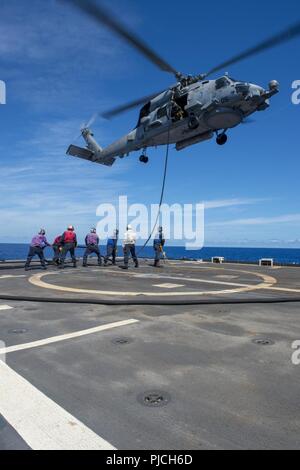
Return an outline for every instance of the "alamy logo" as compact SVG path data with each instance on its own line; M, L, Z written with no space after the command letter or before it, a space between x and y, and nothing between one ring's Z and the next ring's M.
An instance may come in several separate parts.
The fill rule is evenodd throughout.
M160 209L157 204L152 204L148 206L141 204L135 204L129 205L127 196L120 196L117 205L109 204L100 204L97 209L96 214L100 219L97 225L97 232L102 239L106 238L112 234L118 226L121 237L130 222L137 236L137 240L146 240L153 227L162 226L166 240L184 241L187 250L198 250L204 247L204 204L200 203L196 204L172 204L174 205L163 204ZM156 225L158 212L160 214L159 219ZM152 233L155 237L156 232Z
M296 90L292 93L292 103L295 105L299 105L300 103L300 80L295 80L292 84L292 89Z
M298 340L296 341L294 341L291 346L295 351L292 355L291 359L293 365L298 366L300 365L300 341Z
M5 105L6 103L6 86L5 82L0 80L0 105Z

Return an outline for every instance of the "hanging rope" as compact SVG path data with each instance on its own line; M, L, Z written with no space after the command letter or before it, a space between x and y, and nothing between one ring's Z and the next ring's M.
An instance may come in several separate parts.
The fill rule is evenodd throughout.
M145 243L138 252L137 255L138 257L140 254L145 248L148 244L152 237L154 232L156 229L159 219L161 211L161 207L163 203L166 181L168 167L169 155L170 141L170 137L171 119L168 128L167 142L165 159L164 172L162 186L157 217L155 223L151 232L146 242Z

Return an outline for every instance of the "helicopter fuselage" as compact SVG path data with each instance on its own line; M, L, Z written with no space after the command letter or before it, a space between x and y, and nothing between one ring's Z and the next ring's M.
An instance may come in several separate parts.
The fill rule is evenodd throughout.
M116 157L123 158L132 152L141 150L145 152L147 148L170 144L176 144L176 149L180 150L200 142L211 139L214 135L225 135L226 131L239 125L249 116L258 111L266 110L269 106L269 99L279 91L279 83L271 80L268 91L257 85L234 80L226 75L216 80L210 80L196 81L185 86L181 82L160 94L144 105L140 113L139 120L136 128L123 137L104 149L98 145L89 129L83 129L82 134L87 144L87 152L85 156L76 154L73 146L69 147L68 154L110 166L114 163Z

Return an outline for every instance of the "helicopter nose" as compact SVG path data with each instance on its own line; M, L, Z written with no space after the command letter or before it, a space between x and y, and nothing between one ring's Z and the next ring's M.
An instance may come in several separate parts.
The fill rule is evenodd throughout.
M247 99L253 103L254 105L258 105L261 102L263 94L265 93L265 90L261 87L255 84L250 84L249 87L249 91Z
M250 84L249 89L249 95L252 97L259 97L264 93L264 89L260 86L255 84Z
M235 87L237 93L243 95L243 96L247 96L249 92L250 88L249 84L241 82L242 83L237 83Z

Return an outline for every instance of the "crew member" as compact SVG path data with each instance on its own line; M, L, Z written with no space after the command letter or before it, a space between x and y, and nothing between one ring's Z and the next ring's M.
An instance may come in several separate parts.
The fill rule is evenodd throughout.
M123 269L128 269L129 255L131 254L133 260L135 264L135 267L138 268L139 266L135 248L136 242L136 233L135 233L130 225L129 224L125 233L123 242L124 258L124 264Z
M174 101L172 102L171 117L173 122L175 122L183 119L184 117L184 113L181 107Z
M61 244L62 236L60 235L55 238L55 239L52 246L54 254L53 261L54 264L59 265L60 261L60 258L62 250L62 242Z
M165 240L162 227L159 227L158 232L155 237L153 246L155 253L154 267L159 267L160 260L163 253L163 248L165 244Z
M75 268L77 267L77 261L75 255L75 249L77 246L77 238L74 227L70 225L67 230L63 233L61 241L62 247L61 263L60 268L63 269L64 267L65 260L68 253L69 252L72 259L74 269Z
M105 266L106 266L110 258L112 259L112 264L115 265L116 265L117 248L119 235L119 230L116 229L113 233L113 235L108 239L107 244L107 254L104 260L104 262Z
M99 247L99 238L97 235L96 228L92 228L90 234L87 235L85 239L86 249L83 258L83 267L87 266L88 255L89 256L94 253L97 255L98 261L98 265L101 266L102 264L101 255Z
M31 243L27 259L25 266L25 271L29 270L30 265L33 258L33 257L38 256L40 260L43 269L46 270L46 262L43 251L47 246L51 246L48 242L46 237L46 233L44 229L41 229L38 235L34 236L31 242Z

